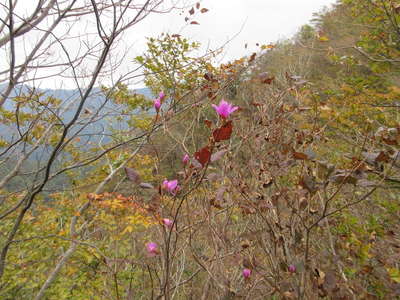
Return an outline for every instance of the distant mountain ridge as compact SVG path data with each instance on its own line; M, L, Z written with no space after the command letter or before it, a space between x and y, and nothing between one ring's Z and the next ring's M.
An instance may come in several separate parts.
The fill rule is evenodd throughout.
M60 99L63 107L68 109L62 112L60 110L58 117L66 123L73 118L79 103L80 94L78 89L42 89L38 88L34 90L39 93L43 93L45 97L54 97ZM117 118L98 118L98 119L85 128L83 132L87 135L95 133L100 140L101 136L101 132L104 134L110 133L107 130L108 125L112 124L114 126L123 129L127 127L127 119L117 120ZM102 105L104 104L105 97L100 88L96 87L92 91L85 103L81 116L85 117L84 114L85 111L94 111ZM18 85L13 90L11 94L10 93L10 100L6 101L3 108L9 111L14 111L16 108L16 104L11 99L21 94L29 94L33 88L27 85ZM1 124L0 125L1 138L11 139L17 133L15 127ZM120 110L118 105L112 102L108 102L102 109L102 114L114 114ZM135 93L143 95L150 99L154 96L148 88L133 89ZM2 91L6 88L6 84L2 84L0 87L0 91ZM79 125L74 128L79 131Z
M75 97L75 98L79 96L79 89L59 89L39 88L35 88L35 91L39 93L43 93L47 96L52 96L60 99L63 101L67 101ZM14 97L20 94L27 94L34 89L28 85L17 85L13 90L10 95L10 97ZM140 88L136 89L132 89L132 91L145 96L150 99L154 97L150 89L146 88ZM89 97L99 97L101 93L101 89L98 87L94 87ZM6 100L4 108L9 110L13 108L13 103ZM7 86L7 84L0 84L0 91L3 91Z
M85 113L85 110L94 112L98 108L104 103L105 98L99 87L95 87L85 103L84 108L77 122L69 131L69 137L80 131L79 138L82 149L86 149L89 144L106 143L110 142L114 130L124 130L128 128L128 120L131 116L121 115L120 119L115 116L121 111L121 106L110 101L102 109L101 115L110 115L106 118L98 117L92 123L87 119L94 115ZM72 119L76 112L79 102L79 91L76 89L35 89L36 92L43 93L45 98L51 96L60 99L64 108L69 108L61 114L61 109L57 114L60 119L65 123ZM25 172L31 171L38 162L45 162L53 149L51 145L43 144L33 152L25 163ZM4 104L3 109L10 111L15 111L16 107L16 102L11 99L21 94L29 94L33 89L26 85L19 85L13 89L8 100ZM15 123L9 125L6 123L0 123L0 138L11 143L18 138L17 124ZM65 187L70 187L70 181L66 176L62 176L49 182L48 186L52 186L61 185ZM21 188L24 181L22 177L18 177L7 185L11 190ZM13 157L10 161L0 167L0 177L5 176L17 157ZM151 99L153 96L149 88L141 88L133 91L139 94L143 95ZM71 158L68 154L62 153L57 159L57 165L65 159ZM23 150L23 143L21 146L16 147L16 153ZM0 91L4 91L7 85L3 84L0 87ZM19 130L23 132L28 129L23 125ZM82 168L82 175L86 169ZM152 109L148 112L152 113ZM136 114L133 110L132 114Z

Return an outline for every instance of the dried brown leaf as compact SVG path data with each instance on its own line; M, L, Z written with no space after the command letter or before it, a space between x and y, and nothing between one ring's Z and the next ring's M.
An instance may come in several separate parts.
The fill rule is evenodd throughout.
M227 151L228 150L221 150L217 152L216 152L211 155L210 161L213 162L214 162L222 158Z
M149 183L140 183L139 186L140 187L144 189L154 189L154 186Z
M254 52L250 57L248 63L249 61L249 63L254 61L256 57L257 54Z
M136 184L139 184L140 182L140 177L138 173L133 169L128 167L125 167L125 171L128 178L128 179Z
M299 152L294 151L293 154L293 158L295 158L297 160L307 160L309 159L307 154Z

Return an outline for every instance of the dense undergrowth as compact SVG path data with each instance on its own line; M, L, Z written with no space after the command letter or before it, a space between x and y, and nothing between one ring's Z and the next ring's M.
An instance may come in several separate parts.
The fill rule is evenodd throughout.
M33 299L58 264L61 268L45 292L45 299L397 299L400 295L400 202L399 145L400 141L399 104L399 80L400 4L396 1L342 0L331 9L316 15L313 26L305 25L293 39L262 46L259 53L221 66L214 66L209 57L192 58L190 53L199 46L177 35L166 35L149 40L149 52L135 59L146 68L146 82L155 93L164 92L155 108L158 113L132 119L130 123L146 137L133 146L129 144L110 152L92 164L91 174L68 190L53 192L51 201L39 200L26 215L16 238L11 242L0 290L1 299ZM136 106L142 101L121 86L110 97L114 102ZM0 223L1 233L12 229L15 215L7 214ZM19 201L24 193L9 193L4 188L8 208ZM118 132L108 146L129 140L129 132ZM70 150L77 161L86 157L73 143ZM221 98L238 108L223 114ZM94 191L94 186L111 174L115 175ZM138 151L134 150L139 143L144 146Z

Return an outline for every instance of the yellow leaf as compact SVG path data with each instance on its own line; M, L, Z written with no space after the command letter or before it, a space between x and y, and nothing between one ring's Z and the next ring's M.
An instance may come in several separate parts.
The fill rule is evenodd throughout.
M319 39L319 41L324 42L330 41L328 40L330 39L326 36L320 36Z
M263 50L267 49L271 49L275 48L275 45L271 44L267 45L261 45L260 49L261 48Z
M387 271L389 275L392 280L398 283L400 283L400 270L396 268L387 268Z
M123 230L124 231L120 234L130 233L133 232L133 228L134 230L133 226L129 225Z

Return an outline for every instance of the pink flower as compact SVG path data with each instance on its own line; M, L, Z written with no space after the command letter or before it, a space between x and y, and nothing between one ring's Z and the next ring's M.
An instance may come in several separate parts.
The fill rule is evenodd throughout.
M235 107L231 104L223 99L222 99L219 104L218 106L212 104L212 106L221 118L226 119L224 118L230 117L228 116L239 108L240 107L235 106Z
M164 188L170 192L170 193L174 195L179 188L178 185L178 180L174 179L176 180L167 181L169 180L164 180L163 184L163 188Z
M158 99L154 99L154 103L153 104L156 111L158 112L161 106L161 102L160 98L156 98Z
M164 218L163 217L162 222L165 226L170 227L173 225L173 221L167 218Z
M251 275L252 271L249 269L245 268L244 270L243 268L242 274L245 279L248 279Z
M157 244L153 242L150 242L146 244L146 249L149 256L153 257L159 253L158 250L158 246Z
M182 159L183 164L185 164L186 165L189 161L189 155L187 154L185 154Z
M288 271L291 273L295 273L296 271L296 266L292 264L288 266Z
M160 101L163 101L166 96L164 92L161 91L159 94L159 97Z

